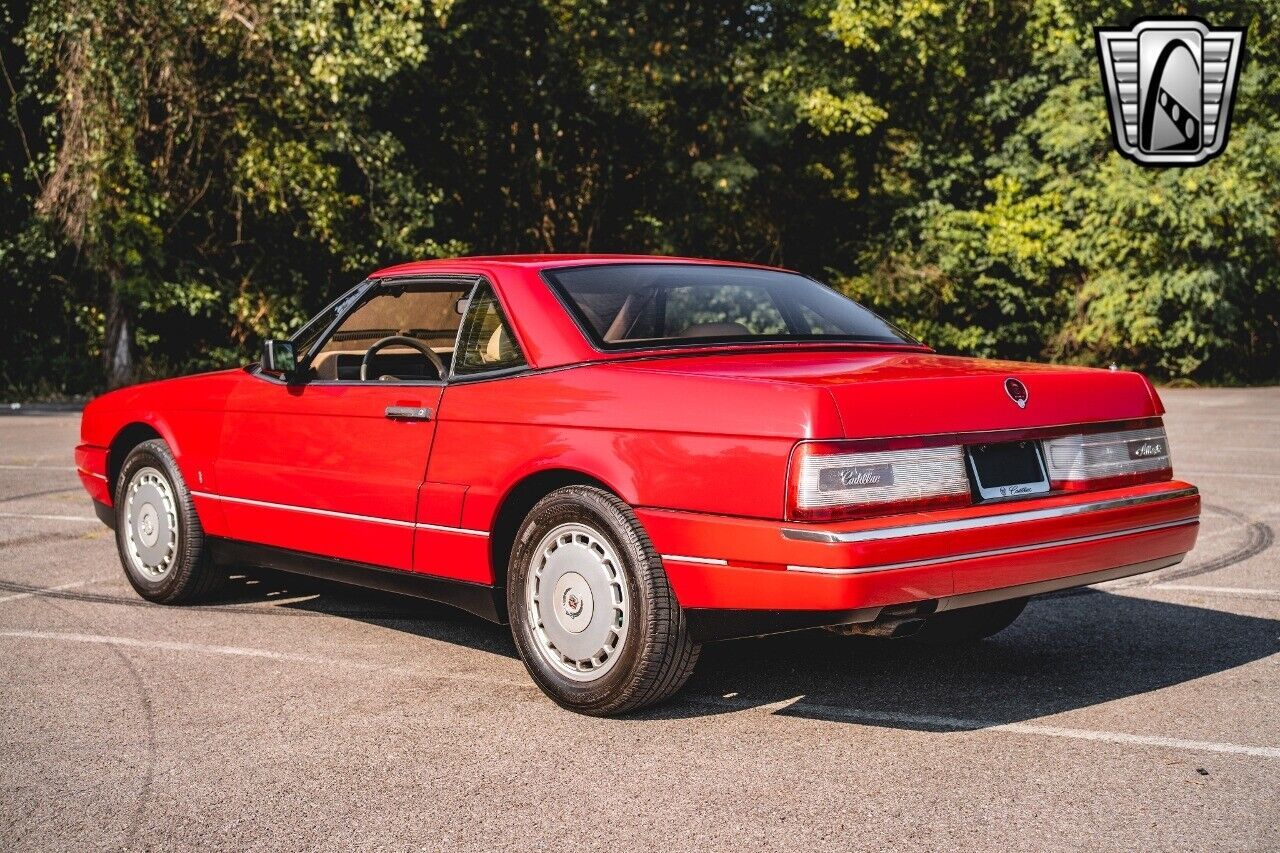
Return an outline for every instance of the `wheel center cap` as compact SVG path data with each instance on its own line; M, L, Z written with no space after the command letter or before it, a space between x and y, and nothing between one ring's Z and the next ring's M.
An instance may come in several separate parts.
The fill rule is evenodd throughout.
M552 600L556 620L564 630L576 634L585 630L590 623L594 608L591 590L584 577L576 572L569 571L562 575L557 582Z
M149 547L154 546L158 538L158 516L154 507L150 504L145 504L139 512L138 529L138 534L144 546Z

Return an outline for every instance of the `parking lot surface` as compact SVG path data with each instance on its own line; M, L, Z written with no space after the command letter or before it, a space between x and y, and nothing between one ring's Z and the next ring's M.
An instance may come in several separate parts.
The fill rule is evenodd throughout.
M1176 475L1200 485L1205 503L1200 544L1184 563L1156 574L1035 600L1014 627L972 648L941 651L813 632L710 645L685 691L663 707L618 721L579 717L550 704L528 680L506 629L434 604L265 573L238 578L220 599L202 607L168 608L140 601L122 576L111 533L96 520L72 467L79 415L67 413L0 415L0 850L187 848L622 850L645 849L1280 850L1280 516L1280 390L1164 390Z

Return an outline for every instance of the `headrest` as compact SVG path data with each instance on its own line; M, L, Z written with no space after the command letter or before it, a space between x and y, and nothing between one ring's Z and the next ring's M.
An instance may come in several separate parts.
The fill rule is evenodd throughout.
M499 325L491 335L487 344L484 356L485 363L495 363L503 360L504 356L510 349L510 343L506 333L505 326Z

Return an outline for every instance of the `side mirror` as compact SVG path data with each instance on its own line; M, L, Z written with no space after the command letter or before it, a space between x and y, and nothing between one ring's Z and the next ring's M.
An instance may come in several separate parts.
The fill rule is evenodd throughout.
M290 378L296 373L297 367L296 354L294 345L291 341L279 340L268 340L264 342L261 358L261 369L265 372L279 374L286 378Z

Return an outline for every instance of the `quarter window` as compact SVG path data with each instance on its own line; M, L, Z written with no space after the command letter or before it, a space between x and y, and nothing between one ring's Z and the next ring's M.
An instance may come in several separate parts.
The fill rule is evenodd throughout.
M491 286L486 282L477 286L463 321L453 368L455 374L466 375L525 366L526 362Z

